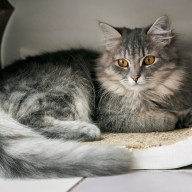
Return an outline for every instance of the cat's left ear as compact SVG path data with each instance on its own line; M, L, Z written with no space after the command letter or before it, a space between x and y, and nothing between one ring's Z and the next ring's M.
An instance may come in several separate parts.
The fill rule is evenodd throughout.
M170 26L170 22L168 16L160 16L162 17L158 18L150 28L147 33L147 34L151 40L164 46L170 44L171 41L174 36L173 37L172 31Z
M99 24L100 28L103 33L105 44L106 50L110 51L111 50L119 44L122 38L121 34L113 27L111 25L101 22L99 22Z

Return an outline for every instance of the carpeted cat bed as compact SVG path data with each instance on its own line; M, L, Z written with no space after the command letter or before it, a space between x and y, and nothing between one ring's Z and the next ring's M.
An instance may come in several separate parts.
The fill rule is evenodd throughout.
M100 144L119 145L125 146L130 149L143 149L153 147L158 147L160 146L173 144L186 139L190 137L192 137L192 128L186 128L184 129L179 129L172 131L166 132L162 132L142 133L106 133L102 134L102 138L100 141L92 142L95 143Z
M131 152L133 156L134 162L134 169L169 169L178 168L192 164L192 128L186 128L184 129L178 129L173 131L165 132L140 133L103 133L100 141L91 142L91 144L104 145L109 145L122 146L128 148Z

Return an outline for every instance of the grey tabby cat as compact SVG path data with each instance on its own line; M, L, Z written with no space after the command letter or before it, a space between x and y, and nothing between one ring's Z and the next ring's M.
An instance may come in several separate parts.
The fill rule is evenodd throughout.
M93 67L93 61L98 57L97 53L86 50L71 50L69 51L60 51L53 53L49 53L17 61L3 70L0 75L0 176L9 177L29 177L36 178L57 177L80 176L91 176L108 175L124 173L128 171L131 161L130 153L125 149L114 147L100 147L85 145L66 140L96 140L100 138L100 131L98 127L92 123L91 117L93 112L95 100L95 95L94 86L91 77L91 70Z
M168 131L180 127L186 127L190 126L191 122L192 92L192 66L191 61L187 60L181 53L176 42L175 35L171 29L169 20L167 16L162 16L156 20L154 24L148 27L132 29L126 28L116 28L104 23L99 24L104 34L106 51L98 62L97 71L97 76L101 86L101 97L98 108L98 120L100 128L104 131L123 132L140 132L163 131Z
M191 93L189 89L191 80L190 67L178 53L173 35L170 29L168 18L165 16L158 19L152 26L138 29L114 28L107 24L99 23L104 34L106 50L101 57L98 53L88 50L78 50L62 51L40 55L17 61L3 70L0 74L0 175L8 177L31 177L36 178L78 176L93 176L118 174L127 172L134 164L130 151L115 147L98 147L72 142L67 140L96 140L100 138L100 129L92 121L95 109L95 88L94 84L95 74L94 65L97 64L96 71L98 80L101 86L98 97L99 101L97 123L104 131L129 132L164 131L173 129L177 126L187 126L190 122Z

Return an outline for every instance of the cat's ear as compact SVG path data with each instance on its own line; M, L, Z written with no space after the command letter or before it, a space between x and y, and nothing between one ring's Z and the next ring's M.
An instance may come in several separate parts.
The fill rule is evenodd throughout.
M172 31L170 27L170 22L168 16L161 16L161 17L157 19L154 23L149 29L147 33L147 34L152 41L159 43L164 46L165 45L171 44L170 43L173 37Z
M109 51L111 50L119 44L122 38L121 34L113 27L111 25L101 22L99 22L99 24L100 28L103 33L104 39L106 50L110 50Z

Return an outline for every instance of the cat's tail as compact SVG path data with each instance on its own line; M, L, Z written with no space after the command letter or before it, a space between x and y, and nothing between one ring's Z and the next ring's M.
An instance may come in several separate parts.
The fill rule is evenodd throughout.
M28 177L37 178L58 177L81 176L99 176L127 173L131 165L131 155L129 151L124 148L91 146L83 144L53 139L48 139L39 135L29 128L24 126L2 112L0 112L0 176L9 177Z

